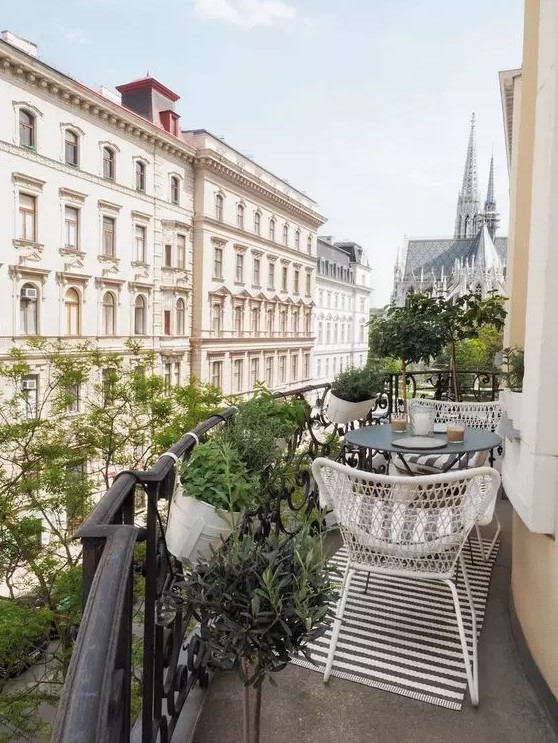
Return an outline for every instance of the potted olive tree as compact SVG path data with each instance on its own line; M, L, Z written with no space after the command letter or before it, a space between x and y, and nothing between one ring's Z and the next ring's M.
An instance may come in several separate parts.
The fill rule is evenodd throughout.
M385 376L378 368L369 365L361 368L348 367L337 374L332 383L326 412L328 417L334 422L341 425L348 422L365 418L373 406L378 393L382 390Z
M244 743L259 743L263 683L266 677L283 669L294 655L305 650L307 644L325 633L333 616L332 606L337 593L328 575L323 539L319 534L312 535L307 524L293 534L269 532L266 537L249 522L244 529L235 531L224 546L208 560L198 562L186 576L185 595L194 608L194 612L200 623L201 638L209 645L213 662L219 666L235 670L244 685L243 707Z

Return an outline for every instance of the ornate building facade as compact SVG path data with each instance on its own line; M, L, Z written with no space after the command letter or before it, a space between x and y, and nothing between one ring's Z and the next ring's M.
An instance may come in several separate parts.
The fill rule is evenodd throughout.
M505 295L505 279L507 238L496 236L499 220L494 193L494 163L491 157L488 184L484 206L481 206L478 190L476 145L475 138L475 115L472 115L463 179L457 202L454 234L452 238L407 239L395 265L392 301L397 304L403 304L409 292L420 292L440 294L450 299L465 294L470 291L480 291L483 297L494 291Z
M317 270L315 299L314 332L316 339L314 350L314 377L315 381L331 381L337 372L349 366L363 367L367 361L368 343L367 323L370 315L371 281L371 269L364 249L355 242L334 242L332 237L319 237L317 243Z

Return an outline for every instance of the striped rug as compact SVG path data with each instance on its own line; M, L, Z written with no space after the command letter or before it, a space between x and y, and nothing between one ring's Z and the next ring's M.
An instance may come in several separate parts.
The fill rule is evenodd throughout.
M450 589L442 583L371 575L368 593L364 593L366 574L358 571L352 580L334 660L332 675L451 709L460 710L467 688L464 664ZM479 633L483 622L492 569L497 552L496 547L489 562L482 561L476 539L472 538L473 563L467 546L463 552L475 603ZM310 646L311 663L302 657L293 659L293 663L323 673L332 630ZM458 582L458 590L467 636L471 637L471 618L463 582L461 577ZM331 563L342 572L345 568L347 555L342 547L331 559ZM482 643L479 643L479 658L482 666Z

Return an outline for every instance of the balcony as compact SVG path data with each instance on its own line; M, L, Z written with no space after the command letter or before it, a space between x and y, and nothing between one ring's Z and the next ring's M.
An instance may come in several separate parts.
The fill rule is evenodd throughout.
M150 471L122 472L77 533L83 544L83 564L86 604L55 725L53 743L129 743L153 743L160 740L231 743L242 740L242 685L225 670L211 671L209 649L194 631L193 608L181 592L182 567L164 551L158 512L164 514L173 492L176 460L187 459L207 434L228 425L237 411L233 407L202 423L173 446ZM265 683L262 731L266 743L298 740L357 743L367 740L421 741L464 740L549 743L552 733L541 707L523 673L511 633L507 605L510 570L509 502L498 504L504 527L499 554L493 572L482 639L479 645L481 676L481 707L473 710L466 696L460 713L337 677L325 687L320 674L291 664L277 676L277 690ZM342 435L347 430L329 422L326 415L328 385L312 385L281 395L307 401L306 419L288 444L288 456L295 454L304 443L309 461L318 456L331 454L335 435ZM285 489L258 514L263 529L285 530L289 509L314 511L319 500L316 485L300 470L303 501L293 500L291 490ZM349 426L385 424L399 404L400 376L388 375L387 385L365 420ZM446 372L426 371L407 377L412 396L447 397L449 379ZM463 377L462 397L474 400L494 400L498 392L497 375L471 372ZM143 617L143 627L138 628L132 615L139 602L133 594L134 547L145 542ZM133 720L130 692L132 671L142 670L142 712ZM132 637L143 632L143 668L132 669ZM144 497L147 492L146 525L134 525L136 499ZM329 549L334 555L340 543L335 533L329 536ZM339 459L351 462L351 450L341 447Z

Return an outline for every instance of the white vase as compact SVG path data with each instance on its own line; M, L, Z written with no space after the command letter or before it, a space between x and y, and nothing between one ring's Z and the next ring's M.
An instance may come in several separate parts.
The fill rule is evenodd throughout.
M327 417L334 422L341 425L351 421L364 419L372 408L375 401L375 397L364 401L356 402L350 402L342 399L330 394L326 410Z
M169 552L182 561L187 560L191 562L211 557L212 551L218 549L230 534L234 525L238 523L240 514L236 512L219 511L214 507L205 502L183 495L178 489L174 494L171 502L165 538Z

